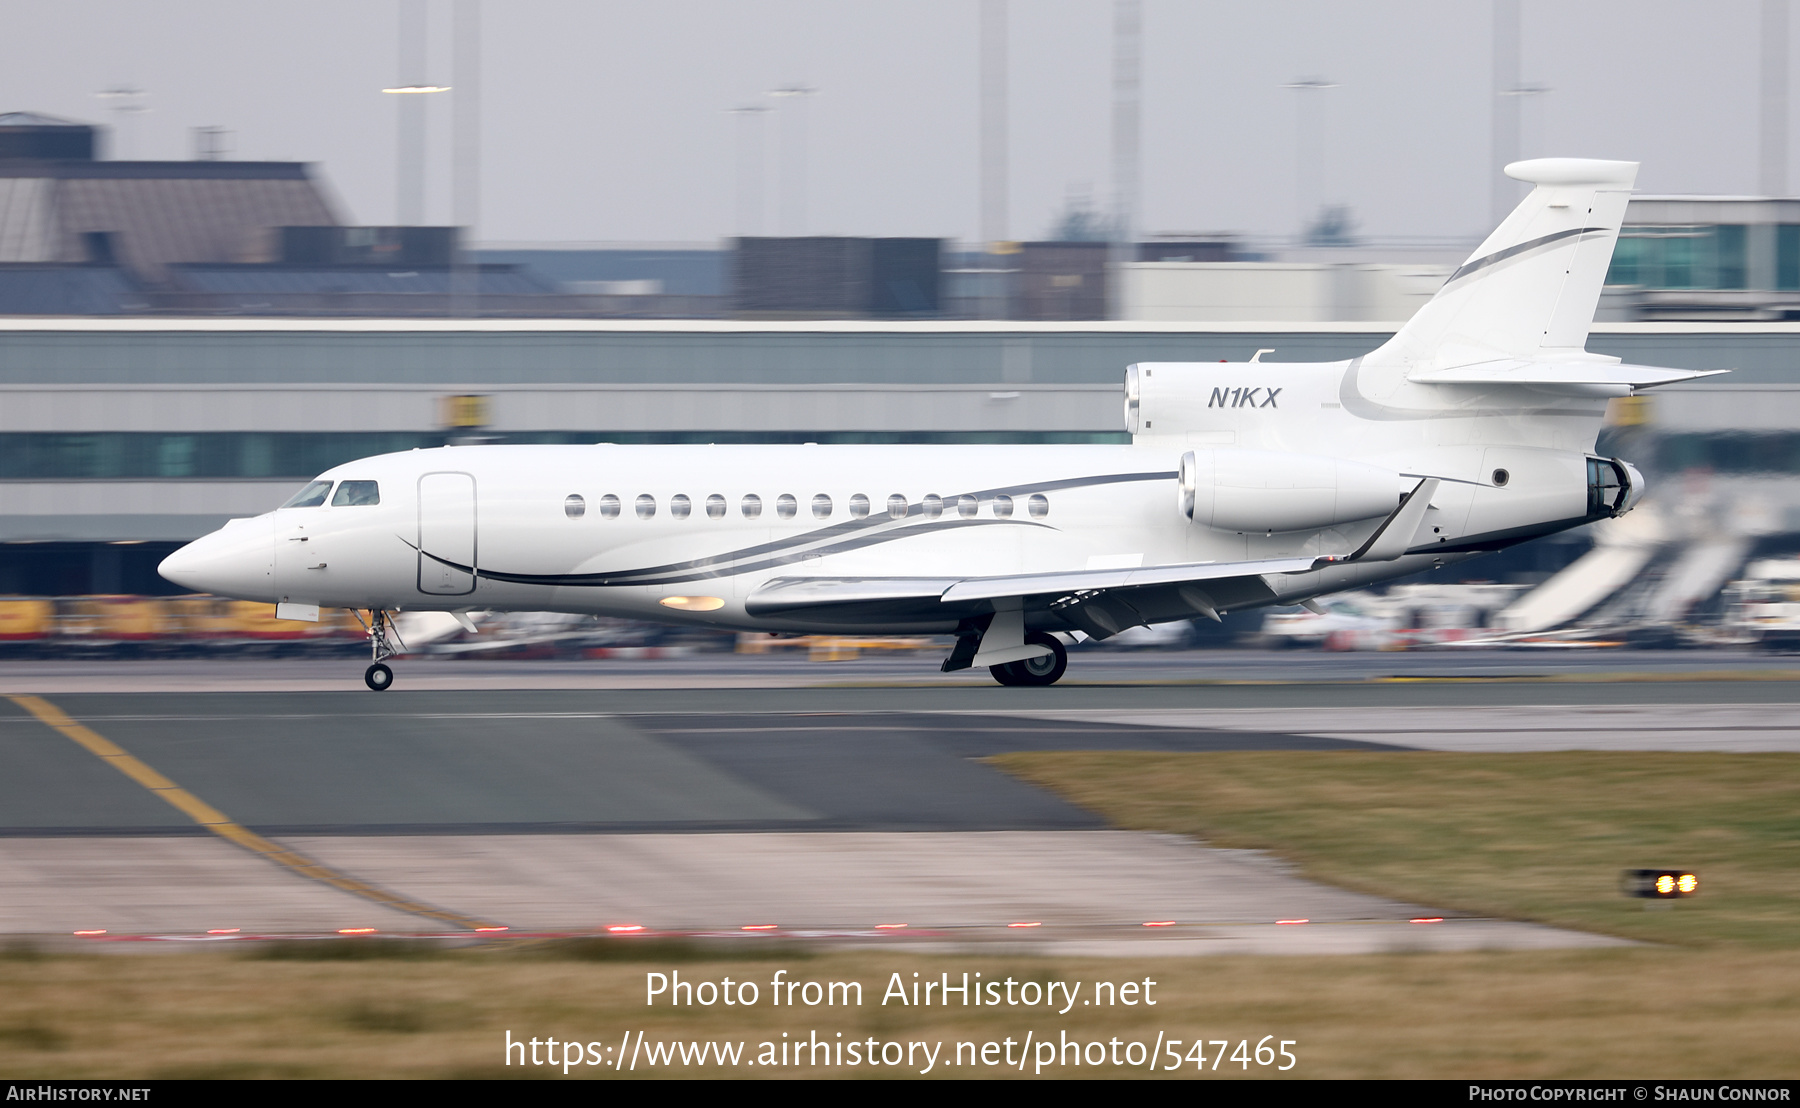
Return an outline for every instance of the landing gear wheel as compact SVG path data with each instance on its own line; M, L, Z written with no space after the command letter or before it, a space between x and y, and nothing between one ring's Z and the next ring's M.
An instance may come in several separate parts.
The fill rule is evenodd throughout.
M1048 646L1053 653L1016 662L990 666L990 672L998 683L1009 686L1047 686L1053 684L1062 677L1067 667L1067 653L1061 642L1048 633L1036 632L1025 636L1024 643Z
M393 672L389 666L381 663L376 663L369 666L365 672L364 680L368 688L374 691L384 691L391 687L394 677Z

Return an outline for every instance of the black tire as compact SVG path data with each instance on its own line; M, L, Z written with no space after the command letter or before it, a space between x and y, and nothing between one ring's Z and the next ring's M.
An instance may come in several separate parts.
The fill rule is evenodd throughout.
M999 684L1011 686L1047 686L1053 684L1063 676L1067 667L1067 651L1059 640L1047 633L1035 632L1025 636L1025 643L1050 647L1052 654L989 667L991 673Z
M376 663L369 666L365 672L364 679L368 688L374 691L385 691L392 686L394 677L393 672L389 666L381 663Z

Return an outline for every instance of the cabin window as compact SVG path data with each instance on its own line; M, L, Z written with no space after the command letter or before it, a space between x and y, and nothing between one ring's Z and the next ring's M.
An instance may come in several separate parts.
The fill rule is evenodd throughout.
M1028 512L1033 519L1042 519L1048 516L1049 504L1047 497L1042 494L1033 494L1028 500Z
M1013 502L1011 496L999 495L992 500L992 508L994 516L1001 519L1010 518L1013 511Z
M902 519L907 515L909 506L906 497L901 494L891 494L887 501L888 513L892 519Z
M936 494L927 494L921 502L922 512L928 518L935 519L941 516L944 506L942 498Z
M692 507L690 498L684 494L677 494L671 498L670 511L672 517L678 519L685 519L689 517Z
M792 494L781 494L777 499L777 515L782 519L793 519L797 513L797 498Z
M963 494L957 497L957 512L963 519L974 518L977 514L979 507L979 498L972 494Z
M635 503L636 513L640 519L649 520L656 514L656 498L648 493L637 496Z
M306 485L287 502L282 505L283 508L300 508L320 506L324 504L333 484L331 481L315 481Z
M621 512L621 502L618 496L611 494L604 494L600 500L600 513L602 517L609 520L618 518Z
M741 500L741 513L745 519L755 519L760 517L763 507L761 498L756 494L746 494Z
M849 503L849 509L851 516L855 519L865 519L870 513L870 501L868 495L858 493L851 496Z
M727 506L724 496L715 493L708 496L705 503L706 514L709 518L717 520L723 518L726 513Z
M825 519L831 516L833 509L833 503L829 494L819 493L812 498L812 514L819 519Z
M586 514L586 501L580 494L571 494L565 498L564 507L566 516L572 520L580 519Z

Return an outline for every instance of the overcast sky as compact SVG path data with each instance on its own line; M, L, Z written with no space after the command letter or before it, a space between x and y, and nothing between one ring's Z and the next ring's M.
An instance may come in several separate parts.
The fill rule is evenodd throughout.
M484 0L480 239L491 241L701 241L738 232L736 105L769 104L765 232L779 231L782 114L793 109L765 92L798 82L819 90L807 103L807 233L978 237L977 0ZM1297 97L1321 96L1327 120L1325 197L1351 205L1366 235L1476 236L1488 229L1492 10L1487 0L1256 1L1144 0L1143 230L1289 234L1297 223ZM125 84L145 89L148 111L130 118L126 152L133 157L188 158L193 126L227 127L238 158L313 161L350 221L383 224L395 220L395 98L378 92L399 78L395 0L0 0L0 107L109 123L112 117L96 91ZM1552 89L1524 104L1525 153L1639 159L1642 191L1751 193L1757 181L1758 0L1523 0L1523 79ZM1071 193L1110 194L1110 0L1011 0L1011 237L1043 237ZM449 222L450 92L431 98L427 222ZM430 0L429 80L451 85L451 0ZM1280 87L1302 76L1328 77L1340 87L1308 95Z

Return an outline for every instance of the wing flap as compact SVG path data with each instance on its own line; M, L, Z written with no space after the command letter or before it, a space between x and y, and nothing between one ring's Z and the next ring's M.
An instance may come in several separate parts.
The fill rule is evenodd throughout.
M1271 573L1297 573L1315 568L1317 558L1308 557L1222 563L1189 563L1130 568L1085 570L973 578L957 581L941 594L945 603L964 601L1040 595L1066 595L1082 592L1208 581L1222 578L1253 576Z

